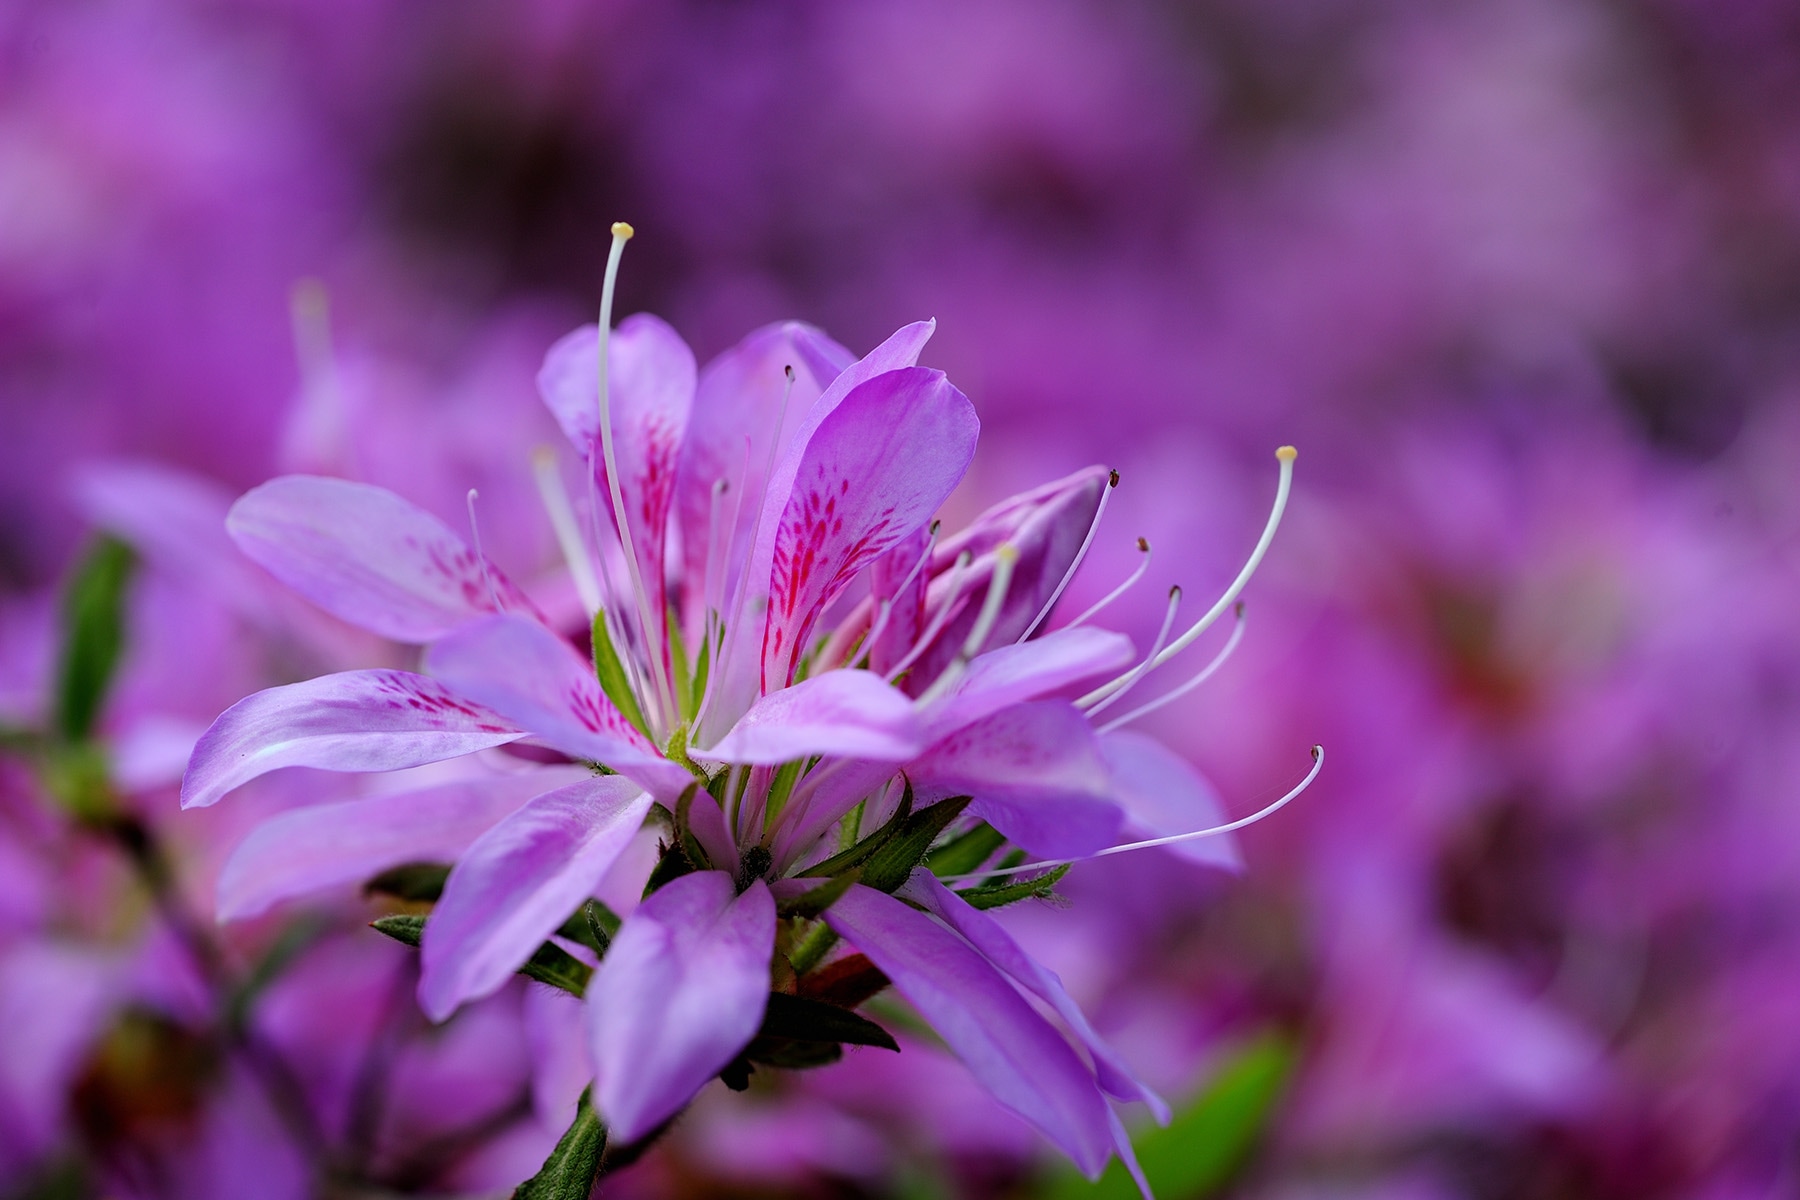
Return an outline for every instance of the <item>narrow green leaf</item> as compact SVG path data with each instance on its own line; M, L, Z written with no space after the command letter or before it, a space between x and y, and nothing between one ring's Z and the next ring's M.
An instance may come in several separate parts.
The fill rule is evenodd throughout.
M676 702L684 721L691 721L697 706L693 698L691 669L688 655L681 631L679 614L671 606L666 615L666 626L668 633Z
M901 802L892 818L884 825L851 847L803 872L803 877L828 877L862 864L901 832L912 815L913 793L909 782L904 791Z
M553 943L546 942L539 946L530 959L518 969L518 973L536 981L564 990L577 997L582 997L594 970Z
M588 1200L601 1171L602 1156L607 1144L607 1131L592 1106L589 1092L583 1091L573 1121L537 1174L513 1191L512 1200Z
M450 867L444 864L425 862L413 862L394 867L380 873L366 882L363 889L365 895L385 895L405 901L421 903L434 902L440 898Z
M1070 864L1063 864L1040 876L1020 882L990 885L963 891L958 894L974 908L985 910L1000 907L1028 899L1045 897L1070 870Z
M602 902L590 899L558 929L559 935L588 947L603 956L620 926L621 918Z
M778 915L782 917L799 917L811 920L818 918L855 883L860 880L860 872L852 868L799 895L777 903Z
M701 701L706 694L709 679L712 642L710 638L703 638L693 673L689 691L689 703L683 707L684 720L691 722L696 716Z
M1205 1090L1164 1128L1150 1127L1132 1141L1149 1183L1159 1200L1202 1200L1222 1194L1248 1160L1281 1095L1295 1062L1293 1041L1279 1034L1268 1034L1252 1040L1227 1056ZM1060 1173L1044 1193L1051 1200L1137 1200L1139 1190L1115 1160L1096 1183L1090 1183L1071 1169Z
M135 561L131 548L115 538L102 537L92 545L68 582L63 596L61 653L56 701L57 731L68 741L81 741L91 734L124 647L125 595Z
M964 796L945 800L909 815L894 836L870 856L862 871L862 883L885 892L892 892L903 884L911 872L925 857L933 842L946 827L960 815L972 798Z
M607 696L626 718L646 737L650 736L648 726L605 625L605 613L602 609L595 614L592 624L592 656L597 678Z
M853 1012L819 1000L782 993L771 993L758 1036L799 1041L828 1042L875 1046L898 1052L899 1048L890 1034L878 1024Z
M943 876L968 874L980 867L1005 843L1005 837L985 821L932 851L926 858L926 865L936 874Z
M843 1048L840 1043L796 1040L758 1036L746 1047L740 1058L749 1062L786 1070L807 1070L830 1065L842 1060Z
M371 928L403 944L417 948L421 944L426 917L412 914L396 914L378 918L370 923Z

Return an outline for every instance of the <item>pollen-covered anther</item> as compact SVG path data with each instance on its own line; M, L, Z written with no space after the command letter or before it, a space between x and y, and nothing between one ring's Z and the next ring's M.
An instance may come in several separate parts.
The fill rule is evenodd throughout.
M634 228L628 223L622 221L611 224L610 231L613 237L620 240L628 240L634 236Z

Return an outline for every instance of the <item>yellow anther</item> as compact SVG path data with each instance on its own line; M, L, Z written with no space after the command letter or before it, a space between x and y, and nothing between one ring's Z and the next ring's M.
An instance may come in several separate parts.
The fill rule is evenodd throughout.
M1283 462L1293 462L1297 457L1297 451L1295 447L1290 445L1285 445L1277 449L1276 453L1276 457Z
M634 230L632 226L625 222L615 222L611 227L611 233L614 237L622 239L630 239L634 234Z

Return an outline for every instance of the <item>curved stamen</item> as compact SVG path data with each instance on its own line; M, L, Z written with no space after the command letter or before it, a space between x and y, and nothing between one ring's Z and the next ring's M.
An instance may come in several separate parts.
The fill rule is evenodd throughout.
M646 655L652 660L646 671L656 683L653 694L644 698L660 710L663 720L651 719L662 729L675 711L671 685L659 661L664 653L656 616L649 611L648 598L643 582L643 572L636 555L618 473L610 413L609 367L611 326L616 279L625 244L634 234L633 228L623 221L611 225L612 240L604 275L598 326L597 384L601 449L610 502L623 552L643 636ZM661 564L650 564L654 569L662 570Z
M1215 674L1234 653L1243 636L1245 628L1245 605L1240 601L1236 607L1236 617L1231 635L1225 645L1203 669L1175 689L1100 727L1099 732L1106 733L1115 730L1167 705L1199 687Z
M1147 655L1138 665L1118 678L1075 701L1076 706L1088 711L1089 715L1102 711L1128 692L1153 666L1171 631L1182 593L1180 587L1171 587L1163 624Z
M1116 469L1109 472L1107 487L1103 492L1086 535L1073 560L1049 598L1028 626L1016 641L1022 642L1028 639L1049 615L1080 567L1096 535L1112 492L1118 485L1121 476Z
M846 654L855 638L861 638L854 655L841 663L844 668L854 668L866 660L891 621L895 605L892 597L904 594L932 556L941 522L934 520L929 527L927 545L905 577L892 590L892 594L877 605L875 618L863 633L858 633L858 625L868 600L863 601L832 635L819 657L819 663L827 666Z
M1071 858L1048 860L943 877L940 881L946 883L1018 874L1092 860L1123 853L1223 835L1256 823L1270 816L1307 790L1322 770L1324 758L1323 746L1315 745L1311 750L1313 765L1302 781L1276 801L1248 816L1213 827L1105 848L1088 855Z
M964 550L958 556L947 579L947 594L944 604L908 652L883 678L891 684L911 667L937 637L954 613L962 589L962 578L973 558L972 552Z
M546 446L539 446L532 452L532 468L538 491L583 607L590 620L602 605L599 582L557 465L554 451Z
M1123 595L1142 579L1149 567L1152 555L1150 544L1146 538L1138 537L1136 544L1142 556L1138 565L1128 577L1110 593L1070 622L1065 628L1078 627L1102 611Z
M482 548L476 516L475 504L479 495L477 489L471 488L466 495L466 504L475 555L490 593L490 599L496 612L505 611L500 599L488 562Z
M1283 446L1275 452L1279 463L1279 475L1277 493L1264 529L1249 557L1237 576L1216 603L1192 626L1158 655L1151 666L1161 666L1190 645L1226 611L1233 605L1255 572L1272 542L1287 504L1292 482L1293 464L1298 452L1291 446ZM1099 691L1102 696L1125 685L1121 679Z
M946 694L956 684L985 643L998 619L1019 557L1019 549L1011 543L1003 543L995 549L995 563L986 597L973 625L954 659L915 703L922 707Z

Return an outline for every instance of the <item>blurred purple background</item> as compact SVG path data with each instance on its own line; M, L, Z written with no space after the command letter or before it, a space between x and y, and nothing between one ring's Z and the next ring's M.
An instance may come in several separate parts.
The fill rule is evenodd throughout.
M1157 548L1150 579L1121 605L1140 642L1154 634L1166 584L1209 595L1237 571L1273 491L1275 445L1300 447L1295 505L1250 599L1246 648L1214 684L1148 722L1246 814L1297 779L1316 740L1331 756L1317 788L1244 838L1250 873L1232 881L1147 855L1076 870L1065 909L1012 918L1112 1038L1176 1100L1202 1096L1249 1044L1280 1045L1295 1065L1222 1182L1165 1185L1164 1196L1761 1199L1800 1190L1800 82L1800 15L1779 0L1198 0L877 0L856 4L14 0L0 26L0 725L32 727L51 694L58 587L96 523L154 541L160 515L110 507L94 471L152 462L209 481L195 512L282 470L331 470L398 488L460 527L466 488L480 486L490 551L524 577L554 560L529 477L529 451L553 433L531 381L549 341L595 312L610 221L634 222L619 309L664 315L705 359L772 318L810 319L860 353L905 320L939 319L927 356L975 400L985 434L959 512L1097 460L1125 480L1070 604L1084 607L1129 571L1140 533ZM21 755L0 763L0 1194L268 1195L289 1140L192 1030L211 1019L114 853L67 825L43 772ZM258 1028L315 1067L298 1088L352 1132L355 1064L379 1061L396 1079L354 1195L504 1191L555 1138L529 1122L530 998L516 989L432 1035L396 1016L398 953L359 934L354 905L272 986ZM714 1096L611 1195L1089 1195L928 1046L891 1060L864 1057L742 1097ZM168 838L192 907L205 914L216 864L252 818L222 810L179 818L164 756L234 698L347 651L341 629L273 634L219 563L150 558L134 586L125 668L100 724L136 817ZM277 941L280 921L229 935L232 955Z

